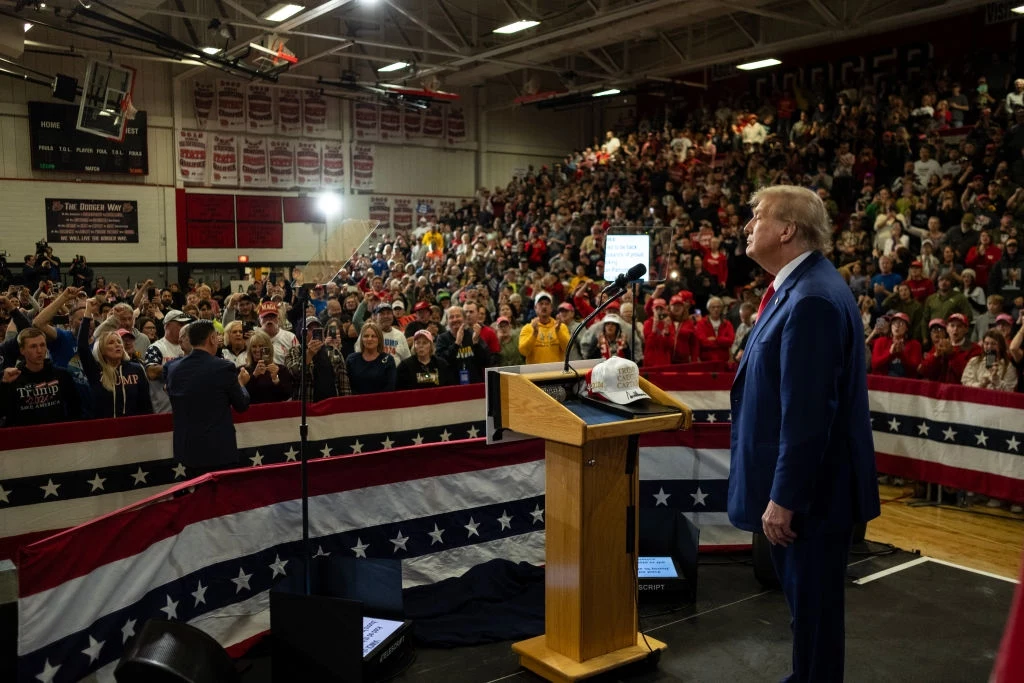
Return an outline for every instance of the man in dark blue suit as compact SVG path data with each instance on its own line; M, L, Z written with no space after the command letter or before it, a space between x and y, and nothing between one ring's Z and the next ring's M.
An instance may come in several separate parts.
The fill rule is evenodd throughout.
M245 368L236 369L234 364L216 355L220 345L217 333L211 321L199 320L188 325L188 338L193 351L187 356L168 365L166 371L167 391L171 401L174 427L173 442L174 459L188 467L191 476L226 468L238 462L236 438L231 409L242 412L248 409L250 398L245 386L251 378Z
M842 681L844 668L844 584L852 526L878 516L880 512L868 402L863 327L854 297L842 277L822 254L831 239L832 227L823 203L814 192L797 186L773 186L757 192L752 199L753 217L745 228L747 255L776 277L764 297L731 390L732 428L728 510L731 522L740 529L764 533L770 542L770 554L792 614L793 672L783 680L795 683Z

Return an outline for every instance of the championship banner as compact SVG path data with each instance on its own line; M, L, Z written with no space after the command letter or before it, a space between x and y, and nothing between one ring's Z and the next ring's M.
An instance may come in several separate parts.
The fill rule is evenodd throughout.
M285 135L299 135L302 130L302 109L301 90L296 88L279 88L277 94L278 126L278 133Z
M428 223L435 223L437 216L434 207L434 199L417 199L416 204L417 224L420 219L426 219Z
M379 227L385 228L389 227L391 223L390 206L390 201L389 197L381 195L374 195L370 197L369 206L369 216L370 220L379 222Z
M296 184L301 187L320 187L322 178L322 154L320 141L299 140L295 143L296 147L295 157L296 177Z
M433 104L423 113L422 132L423 137L433 139L443 139L445 131L445 108L437 104Z
M213 143L212 153L213 163L211 178L211 184L218 186L238 186L239 180L238 137L234 135L227 135L212 133Z
M263 188L270 186L267 139L262 137L244 137L243 142L242 155L242 187Z
M208 133L201 131L194 131L180 130L178 136L178 179L184 182L195 183L204 183L206 179Z
M251 133L272 133L275 127L274 114L274 102L273 98L274 92L270 86L259 83L250 83L247 87L247 131Z
M418 109L414 110L409 110L404 112L404 127L406 139L413 139L418 138L422 135L423 114L421 110Z
M357 144L353 145L352 164L352 188L358 190L373 190L375 185L374 178L374 158L375 150L372 145Z
M380 119L379 130L380 139L386 141L395 141L404 139L402 128L402 109L394 105L388 104L380 106Z
M319 90L307 89L303 91L303 131L305 135L319 136L326 132L327 126L327 101Z
M404 197L396 197L394 200L394 208L393 227L397 229L411 229L413 226L414 209L412 200Z
M245 108L245 93L241 82L225 79L217 79L217 101L218 123L219 128L223 130L244 130L246 125Z
M342 188L345 184L345 144L340 141L322 141L322 171L321 186L325 188Z
M447 126L447 139L449 144L453 144L465 142L466 138L466 123L463 109L454 107L448 111L446 120Z
M208 127L215 99L215 93L213 85L208 83L194 82L193 99L194 115L196 126L203 129Z
M269 139L270 183L272 187L285 188L296 186L295 165L295 141L286 139Z
M368 102L356 101L352 104L353 130L354 139L358 141L377 141L379 137L379 108L376 104Z

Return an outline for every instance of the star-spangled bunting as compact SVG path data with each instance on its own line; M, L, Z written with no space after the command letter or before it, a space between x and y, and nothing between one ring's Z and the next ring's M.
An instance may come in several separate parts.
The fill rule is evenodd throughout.
M187 622L215 610L221 609L269 590L287 575L293 559L301 562L302 540L295 540L248 556L217 562L162 586L160 591L110 615L103 630L94 625L87 630L67 637L67 650L60 640L53 644L54 651L41 651L32 661L37 673L44 670L45 658L49 657L49 675L56 673L57 666L65 666L57 676L62 679L68 666L64 658L56 658L53 652L76 652L91 671L117 660L130 640L137 635L138 625L154 617ZM329 557L334 550L343 550L357 558L414 557L522 534L543 531L544 525L543 495L525 499L390 523L317 538L315 557ZM448 532L461 526L467 533L453 536ZM531 524L516 524L516 519L529 519ZM174 476L168 466L167 477Z
M46 475L9 479L0 484L0 505L15 507L23 505L37 505L58 500L68 500L103 494L111 494L150 487L165 487L187 480L191 476L186 466L171 459L130 463L97 469L62 472ZM443 425L377 434L362 434L344 438L310 441L307 447L308 457L333 457L344 453L357 454L394 448L401 446L448 442L463 438L474 439L483 434L483 421ZM295 441L276 444L262 444L258 447L239 449L240 462L247 466L258 467L265 465L298 461L298 450Z

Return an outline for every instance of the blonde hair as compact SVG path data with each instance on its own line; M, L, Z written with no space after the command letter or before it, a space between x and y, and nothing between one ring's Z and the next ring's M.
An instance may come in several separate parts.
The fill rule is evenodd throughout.
M104 352L105 346L108 340L112 335L117 337L122 343L122 363L131 359L123 347L123 340L120 336L117 331L109 331L101 335L97 349L96 357L101 370L101 376L100 380L103 387L109 391L114 392L117 385L117 377L119 373L119 366L111 365L107 359Z
M823 201L815 192L803 187L788 185L778 185L763 188L755 192L750 199L750 206L755 209L764 203L769 216L778 220L789 221L795 224L798 235L808 248L825 254L831 247L832 225Z
M367 328L371 330L377 335L378 343L378 347L377 349L378 353L385 353L384 348L384 333L380 325L373 321L367 320L369 321L364 322L359 334L360 345Z
M260 346L269 350L270 354L270 358L263 358L264 362L273 363L274 348L271 338L263 331L256 329L248 340L246 348L248 357L249 364L255 366L252 350L253 346Z

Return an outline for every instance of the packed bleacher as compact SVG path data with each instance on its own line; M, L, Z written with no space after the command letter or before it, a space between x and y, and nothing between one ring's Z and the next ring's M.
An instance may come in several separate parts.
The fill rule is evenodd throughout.
M171 411L164 384L166 366L189 352L186 329L192 320L213 320L222 338L221 355L249 371L252 402L296 400L304 372L309 399L480 382L486 367L561 360L573 330L605 297L604 242L609 233L649 233L652 243L651 275L637 302L629 291L582 332L570 352L572 358L632 357L646 367L686 363L737 364L758 305L771 278L745 255L743 230L750 216L749 197L767 184L801 184L817 191L835 224L832 258L861 307L870 373L1021 392L1024 351L1024 258L1017 243L1024 214L1024 79L1004 83L936 70L897 85L888 80L776 93L760 102L746 95L677 113L670 121L627 120L585 149L513 179L504 187L477 190L475 200L406 231L383 230L330 281L306 289L302 268L254 282L246 293L233 293L220 282L139 283L129 290L106 280L77 254L67 267L43 241L18 267L0 263L0 322L7 331L1 354L0 417L7 427ZM304 358L296 331L305 328L309 338Z

